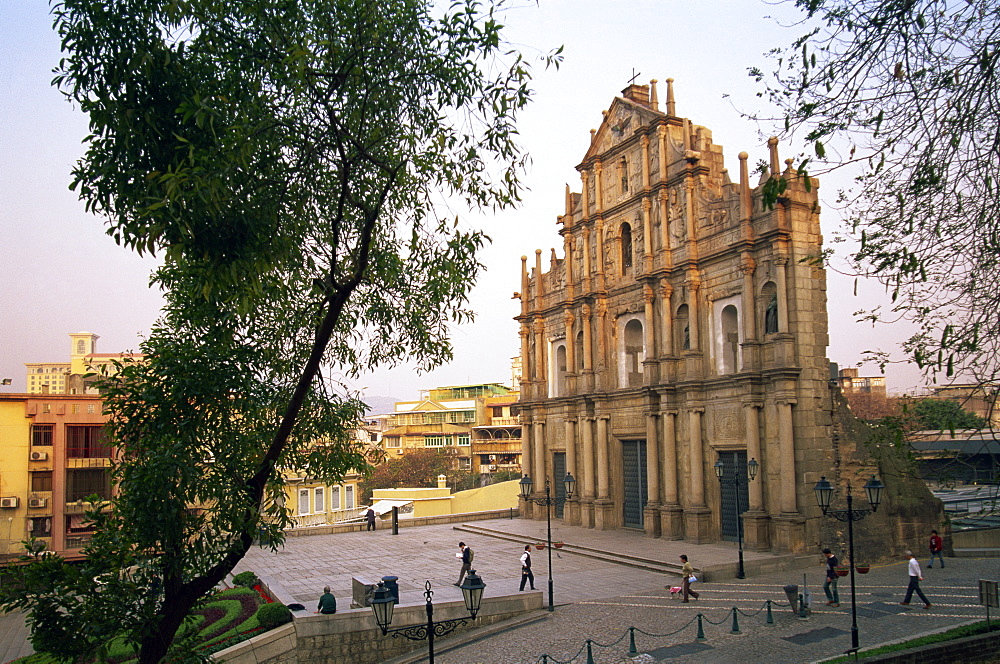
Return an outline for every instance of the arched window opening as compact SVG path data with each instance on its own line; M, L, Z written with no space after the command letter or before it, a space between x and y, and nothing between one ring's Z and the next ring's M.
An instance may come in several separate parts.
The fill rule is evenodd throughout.
M777 334L779 331L779 318L777 292L774 282L767 282L763 287L761 292L764 309L763 315L764 327L764 334Z
M556 392L555 396L562 396L567 394L566 380L567 368L567 358L566 347L563 343L556 347L555 358L555 363Z
M81 355L85 354L86 350L85 341L81 339L77 341L77 350L76 354Z
M631 226L627 223L623 223L621 227L620 237L621 241L621 263L624 276L626 268L631 268L633 264L632 237Z
M583 372L585 366L584 349L584 335L582 331L579 331L576 336L575 341L575 350L576 372L579 374Z
M624 330L624 356L627 387L637 387L642 385L644 352L644 338L642 322L636 319L632 319L626 323Z
M734 305L726 305L721 312L722 354L723 373L729 374L738 372L739 346L739 330L738 311Z
M691 350L688 306L684 303L678 307L676 316L675 333L676 339L675 341L676 347L682 350Z

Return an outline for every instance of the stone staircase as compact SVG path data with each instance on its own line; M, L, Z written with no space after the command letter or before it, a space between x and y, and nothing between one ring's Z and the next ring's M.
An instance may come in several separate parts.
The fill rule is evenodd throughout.
M681 575L681 564L650 559L619 552L611 552L578 544L566 543L559 549L560 553L569 553L607 562L624 565L653 572L675 576L679 579ZM453 527L457 531L504 540L521 544L538 541L535 537L517 534L475 525L464 524Z

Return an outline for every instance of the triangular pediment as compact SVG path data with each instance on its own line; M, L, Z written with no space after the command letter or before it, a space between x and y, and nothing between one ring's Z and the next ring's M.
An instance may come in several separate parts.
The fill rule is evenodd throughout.
M594 158L607 152L633 135L637 128L645 126L658 119L664 117L663 112L655 111L643 105L621 97L615 97L606 115L581 163L585 163Z

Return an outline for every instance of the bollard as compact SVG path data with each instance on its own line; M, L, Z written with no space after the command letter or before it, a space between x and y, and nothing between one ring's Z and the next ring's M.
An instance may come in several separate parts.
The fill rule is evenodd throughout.
M738 611L737 607L733 607L732 612L732 625L731 634L740 634L741 632L739 627L738 618Z
M392 535L398 535L399 523L399 510L398 506L392 506Z
M699 641L705 641L706 639L703 627L703 624L702 620L703 616L700 612L697 615L698 626L696 640Z
M774 621L772 613L772 602L769 598L766 602L766 624L773 625Z
M634 630L636 629L633 627L629 627L630 643L628 656L633 657L638 656L638 652L635 643Z
M548 658L547 654L544 654L541 656L542 660L542 664L547 664L548 662Z
M592 648L592 640L587 639L586 643L587 653L587 657L586 664L595 664L595 661L593 657Z
M798 599L799 607L799 611L798 618L801 620L805 620L808 618L805 605L804 597L800 594Z

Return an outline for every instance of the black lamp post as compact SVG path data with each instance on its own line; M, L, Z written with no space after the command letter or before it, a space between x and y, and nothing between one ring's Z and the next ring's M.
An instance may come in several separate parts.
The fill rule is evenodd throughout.
M563 498L551 496L550 480L546 477L545 486L545 498L534 498L530 497L534 483L528 475L524 475L519 484L521 496L523 500L546 506L547 526L548 570L548 592L549 598L548 611L554 611L552 567L551 509L552 504L561 504L572 497L576 481L571 474L567 473L564 479L565 494Z
M399 628L390 630L395 601L391 591L385 587L383 582L379 582L371 602L371 606L377 624L384 636L391 633L394 638L401 636L414 641L427 640L429 651L429 663L434 664L434 639L449 634L457 628L468 623L468 619L458 619L433 622L433 610L431 584L425 581L425 592L427 623L423 624ZM472 619L475 619L480 607L485 584L474 570L469 570L461 587L466 607Z
M740 488L744 483L737 469L730 481L735 490L737 507L737 523L739 555L739 562L737 578L742 579L746 579L744 567L742 509L740 502ZM747 478L745 482L747 485L755 479L760 464L753 458L747 463ZM724 464L720 458L713 466L721 485L726 478L724 476Z
M859 646L856 605L855 570L853 528L853 522L862 520L868 515L876 511L881 501L882 493L886 487L874 476L863 486L872 509L854 509L850 483L847 486L847 510L829 510L834 490L834 488L824 475L814 488L818 505L821 509L824 516L833 517L839 521L848 523L851 595L852 617L851 635L852 639L852 650L856 651Z

